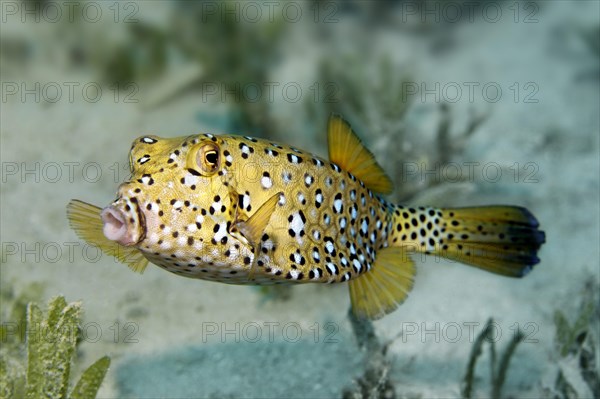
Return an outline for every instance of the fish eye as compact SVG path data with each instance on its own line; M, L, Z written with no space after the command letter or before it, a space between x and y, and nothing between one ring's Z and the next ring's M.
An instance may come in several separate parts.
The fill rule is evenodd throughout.
M203 171L210 174L214 173L219 168L220 164L219 148L213 143L209 143L202 146L198 151L196 157L196 163L201 169Z
M205 159L206 163L212 166L212 165L216 165L218 161L218 154L216 151L212 150L211 150L205 153Z

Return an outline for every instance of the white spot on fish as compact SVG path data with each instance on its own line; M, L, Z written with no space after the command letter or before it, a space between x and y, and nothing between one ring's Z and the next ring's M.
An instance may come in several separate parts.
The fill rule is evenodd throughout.
M320 204L323 202L323 195L321 193L317 193L315 197L316 202Z
M314 276L313 279L315 279L315 280L320 278L321 277L320 274L319 269L315 268L316 269L313 269Z
M337 275L337 268L334 264L329 262L326 266L328 270L329 270L331 274L336 275Z
M242 198L242 208L246 210L250 207L251 204L250 197L248 194L244 194Z
M306 175L305 178L305 182L306 186L310 186L313 182L314 180L312 176L308 175Z
M334 209L336 213L341 213L342 209L343 203L341 199L338 199L334 201Z
M264 189L268 189L272 187L272 181L270 177L268 176L263 176L261 179L261 184Z
M184 177L184 184L187 185L198 184L199 178L196 176L195 176L188 172Z
M197 229L197 227L195 223L187 225L186 230L190 232L195 232Z
M358 259L354 259L353 261L353 265L355 269L355 270L358 274L362 270L362 266Z
M356 249L354 245L355 244L351 244L350 249L350 253L353 255L357 254L356 253Z
M292 279L297 280L298 278L299 272L301 271L297 270L290 270L290 272L289 272Z
M299 264L300 262L301 264L302 257L300 253L298 252L297 252L293 254L294 262Z
M222 240L221 239L227 235L227 231L226 226L225 224L219 224L219 228L217 232L215 233L214 234L214 240L218 242ZM219 251L217 247L217 252ZM215 255L216 256L219 254Z
M326 252L329 254L330 254L334 251L334 247L333 242L329 241L327 241L325 245Z
M320 260L320 256L318 252L317 251L313 251L313 258L315 261L319 261Z
M299 213L296 213L292 215L292 219L290 223L290 229L294 232L296 236L300 235L304 228L305 224L302 220L301 215L300 217Z
M244 154L248 155L250 151L249 152L249 147L245 145L242 145L241 148L241 152Z

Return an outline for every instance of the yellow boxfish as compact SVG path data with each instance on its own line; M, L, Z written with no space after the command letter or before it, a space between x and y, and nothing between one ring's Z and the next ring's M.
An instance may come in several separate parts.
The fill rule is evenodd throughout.
M69 202L67 212L71 226L80 237L142 273L149 261L177 275L233 284L326 283L348 282L353 310L356 316L377 319L392 311L405 299L413 284L415 268L411 255L418 252L440 256L509 277L524 277L538 261L537 252L546 239L534 216L525 208L513 206L493 206L462 208L409 207L390 203L380 196L394 190L391 181L345 120L333 115L328 124L328 160L289 146L247 136L201 134L175 138L144 136L135 140L130 151L131 178L119 186L116 200L104 209L76 200Z

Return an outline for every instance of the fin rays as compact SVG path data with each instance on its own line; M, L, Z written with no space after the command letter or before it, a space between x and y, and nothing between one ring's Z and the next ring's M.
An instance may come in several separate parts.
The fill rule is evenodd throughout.
M365 147L346 121L337 115L333 115L329 120L328 129L328 148L330 161L335 163L358 178L371 190L378 193L387 194L393 192L393 185L390 179L376 161L373 154Z
M457 208L444 210L457 225L448 224L447 232L453 234L453 239L449 239L445 248L435 251L441 256L495 273L510 277L524 277L539 261L537 254L538 250L545 241L545 235L543 231L538 230L539 223L527 209L514 206L487 206L485 207Z
M71 227L81 239L92 245L99 247L105 254L115 257L121 262L127 264L129 268L138 273L142 273L147 266L148 261L138 249L122 246L106 238L102 231L103 227L103 223L100 216L101 208L95 206L78 200L71 200L67 206L67 215Z
M372 319L380 318L396 309L406 298L412 287L415 270L413 261L408 257L405 249L400 247L388 247L378 251L376 260L371 270L349 282L351 300L353 311L357 316Z

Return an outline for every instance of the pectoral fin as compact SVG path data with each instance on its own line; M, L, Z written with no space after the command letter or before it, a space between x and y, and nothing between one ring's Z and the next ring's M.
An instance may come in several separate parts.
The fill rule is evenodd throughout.
M275 210L282 192L280 192L269 198L247 221L240 221L235 224L235 226L240 233L246 238L251 245L256 247L269 222L271 217Z
M137 248L129 247L125 247L117 243L106 238L103 233L103 222L100 215L102 209L96 206L77 200L71 200L67 206L67 215L71 227L79 237L91 245L97 246L106 254L115 257L121 262L127 264L129 268L136 272L142 273L146 268L148 261Z
M254 252L254 260L249 273L249 280L253 280L257 265L258 252L260 250L259 246L260 240L276 208L280 197L284 193L280 192L270 198L248 219L244 221L238 221L231 227L238 231L250 244L253 248Z

